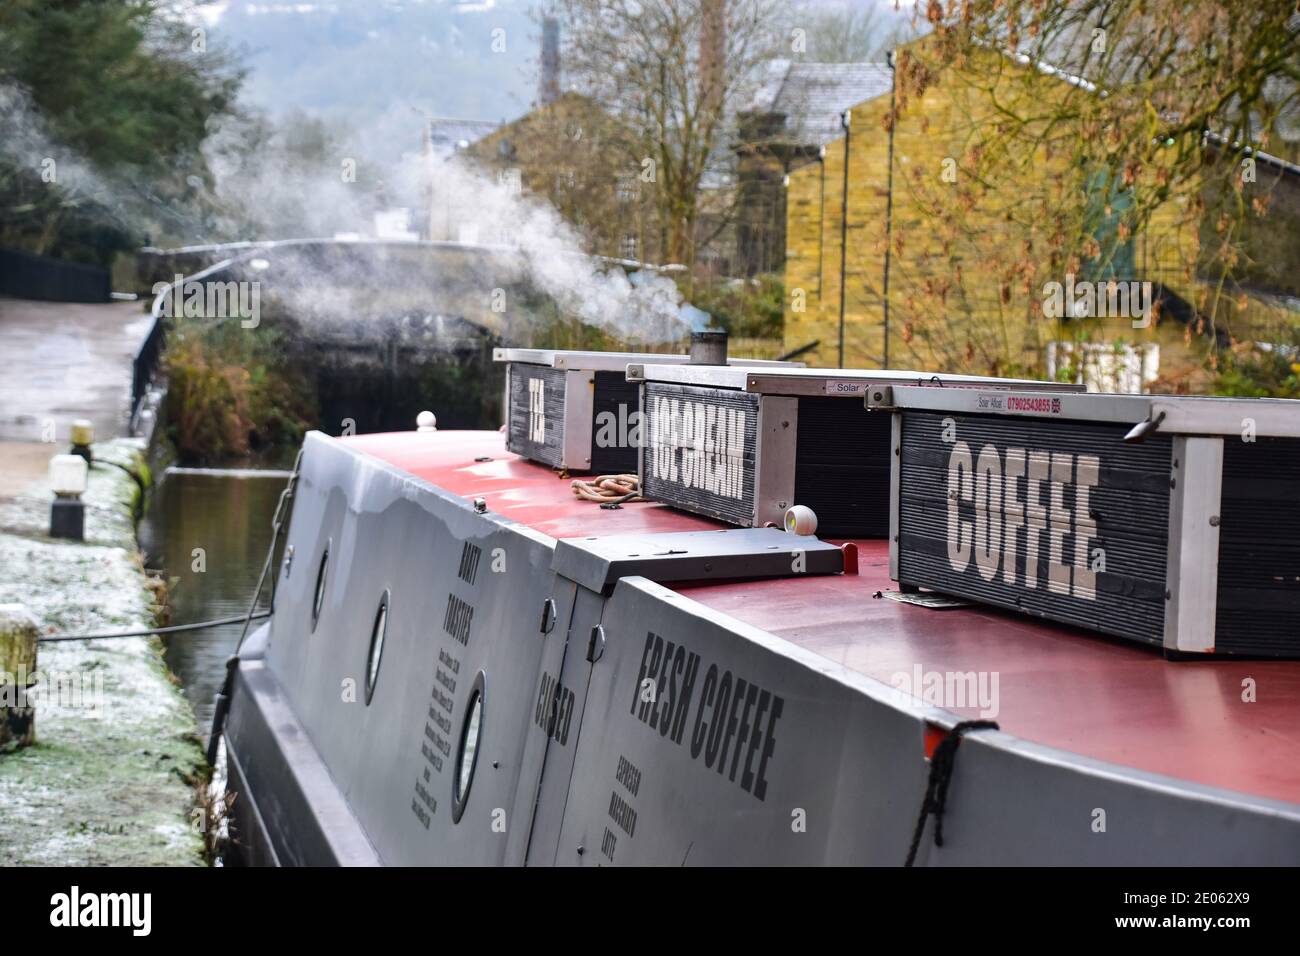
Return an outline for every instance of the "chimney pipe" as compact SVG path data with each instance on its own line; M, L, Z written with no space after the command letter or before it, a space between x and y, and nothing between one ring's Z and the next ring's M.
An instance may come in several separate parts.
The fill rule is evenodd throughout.
M542 22L541 55L538 99L541 106L547 105L558 99L560 94L560 55L559 20L554 17L545 17Z
M691 337L689 365L726 365L728 356L728 332L720 330L710 330L699 332L692 332Z
M725 0L703 0L701 7L700 47L699 54L700 76L700 100L707 113L720 117L723 107L723 91L726 67L726 17Z

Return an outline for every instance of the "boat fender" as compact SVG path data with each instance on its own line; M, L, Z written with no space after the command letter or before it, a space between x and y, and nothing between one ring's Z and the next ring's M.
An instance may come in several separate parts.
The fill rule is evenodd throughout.
M549 634L553 629L555 625L557 617L557 608L553 599L547 598L543 603L540 626L539 629L542 634Z
M606 643L605 631L603 625L597 624L591 630L587 648L586 659L589 663L595 664L603 655Z
M209 767L215 767L217 761L219 744L225 718L229 705L229 696L219 692L214 697L214 713L205 756Z
M214 697L214 712L207 746L206 759L210 767L216 767L219 744L230 703L230 692L233 682L234 671L238 667L239 659L237 655L231 655L226 661L227 673L221 689Z

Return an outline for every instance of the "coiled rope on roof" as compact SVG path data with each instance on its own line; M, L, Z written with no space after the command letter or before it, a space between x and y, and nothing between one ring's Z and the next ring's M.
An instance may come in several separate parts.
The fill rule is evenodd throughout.
M585 500L596 502L602 504L620 504L626 502L644 500L640 493L640 484L638 476L634 474L601 475L590 480L576 479L572 480L571 487L575 495Z

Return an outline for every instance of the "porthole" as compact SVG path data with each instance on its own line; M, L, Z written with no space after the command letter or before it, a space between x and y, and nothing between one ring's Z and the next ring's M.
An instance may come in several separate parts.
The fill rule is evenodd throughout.
M485 675L481 670L477 675L471 690L462 727L452 783L452 811L453 821L458 823L465 809L472 785L480 747L483 725Z
M315 583L312 608L312 633L315 630L323 608L326 593L327 571L332 541L331 539L327 539L320 561Z
M373 696L380 668L385 637L387 619L390 600L390 592L385 590L374 619L369 647L365 676L366 705L370 703Z

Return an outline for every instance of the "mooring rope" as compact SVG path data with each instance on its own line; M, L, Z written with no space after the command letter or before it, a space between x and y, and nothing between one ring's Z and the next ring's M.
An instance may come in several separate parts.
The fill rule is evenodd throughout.
M63 634L38 636L37 642L58 642L82 640L92 640L161 635L246 622L247 614L240 614L235 616L192 623L117 632L109 632L89 634ZM271 616L271 610L255 613L252 618L257 621Z
M575 495L585 500L605 504L620 504L626 502L644 500L640 494L640 486L639 477L634 474L602 475L589 480L575 479L570 484Z
M216 697L206 756L210 766L216 766L219 744L240 659L239 654L251 623L257 617L255 610L272 564L277 543L282 533L286 532L290 505L294 496L304 451L300 447L291 473L279 498L272 522L272 533L269 548L247 611L240 636L233 652L227 659L225 674L221 688ZM270 593L270 613L274 612L279 573L271 574Z
M987 720L971 720L957 723L937 746L932 756L927 787L905 864L906 868L913 866L922 837L927 816L933 814L935 819L934 842L936 846L943 847L943 817L946 806L947 793L953 770L956 752L964 735L972 731L1001 729L996 722Z
M287 503L292 499L302 455L300 448L294 467L279 498L273 519L271 543L247 612L236 616L191 623L123 631L86 634L62 634L38 636L37 643L47 643L164 635L239 623L244 625L235 650L236 655L246 636L248 628L252 621L269 618L273 612L278 575L272 576L271 586L270 609L260 612L255 609L261 595L280 534L283 529ZM125 466L107 459L98 459L94 462L115 465L135 477Z
M279 497L272 521L272 533L269 548L255 589L251 599L243 629L232 656L237 658L254 616L255 609L271 566L281 533L287 530L288 506L292 501L294 495L303 457L303 449L299 447L293 468ZM279 574L271 575L270 592L270 610L274 611L276 590Z

